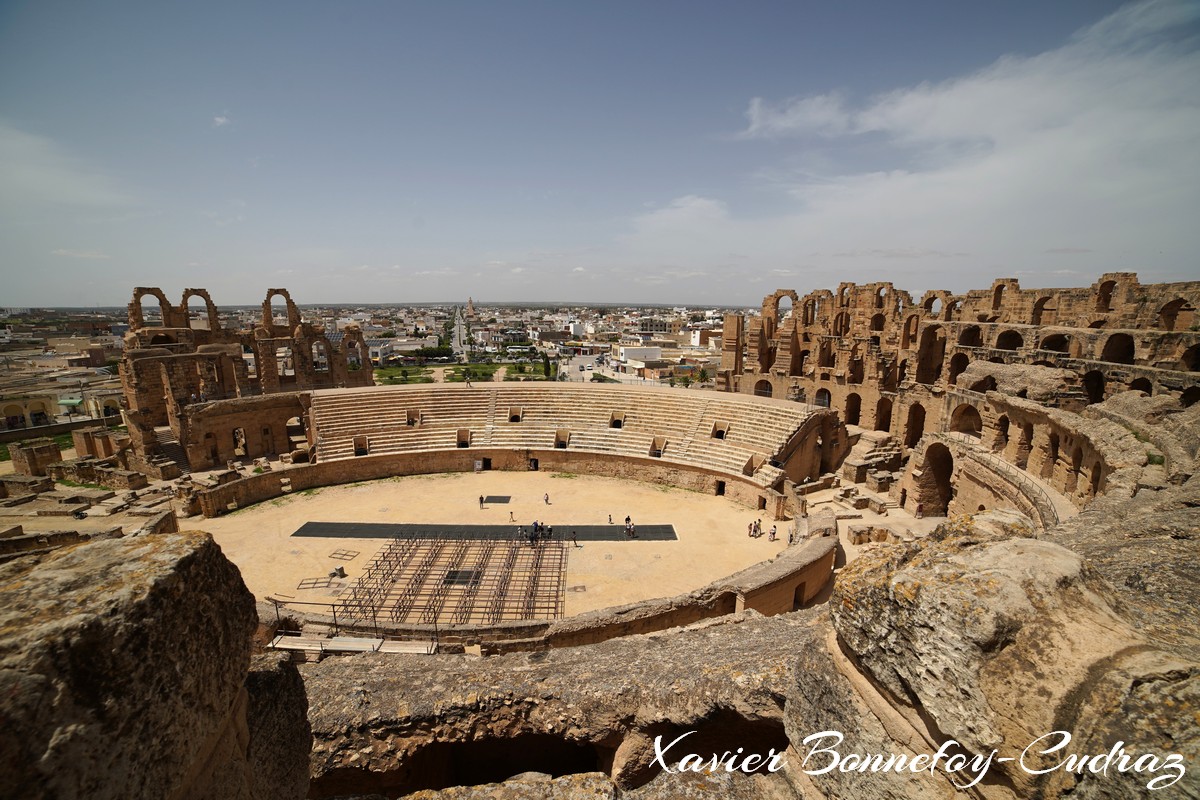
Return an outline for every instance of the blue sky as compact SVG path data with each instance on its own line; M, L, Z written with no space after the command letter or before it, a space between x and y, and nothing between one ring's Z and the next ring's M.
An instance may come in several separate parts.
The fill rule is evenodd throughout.
M1200 279L1200 2L816 2L58 3L7 1L0 15L0 306L124 304L134 285L207 287L218 303L257 303L269 286L286 286L299 302L413 302L475 299L754 304L775 288L809 289L889 279L907 290L985 288L994 277L1017 276L1026 286L1085 286L1106 270L1135 270L1147 282Z

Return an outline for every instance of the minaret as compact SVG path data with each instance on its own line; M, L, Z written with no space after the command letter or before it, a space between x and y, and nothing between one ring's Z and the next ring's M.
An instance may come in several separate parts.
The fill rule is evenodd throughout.
M468 319L473 319L477 316L473 304L473 300L469 296L468 301L466 306L465 315Z

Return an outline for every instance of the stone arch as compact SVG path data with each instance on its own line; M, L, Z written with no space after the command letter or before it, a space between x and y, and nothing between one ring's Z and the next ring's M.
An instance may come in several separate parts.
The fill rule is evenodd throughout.
M831 406L831 395L830 390L823 388L817 390L814 396L814 404L819 407L828 408Z
M966 369L970 362L969 357L964 353L957 353L950 358L948 381L949 385L956 385L958 376Z
M802 307L802 325L811 325L815 324L817 300L805 300Z
M1133 337L1126 333L1114 333L1106 339L1101 355L1101 360L1112 363L1127 364L1133 364L1135 355L1135 345Z
M944 329L939 325L929 325L922 332L920 344L918 351L918 361L916 375L917 382L928 385L933 383L940 377L944 358L946 341Z
M1129 383L1129 390L1134 391L1141 391L1148 395L1153 395L1153 385L1149 379L1142 377L1135 379Z
M327 373L331 372L331 355L333 351L331 344L325 336L318 336L313 339L311 346L311 362L315 373Z
M1116 287L1116 282L1112 280L1101 282L1097 290L1095 308L1096 312L1105 313L1111 311L1112 299L1113 294Z
M1009 440L1010 421L1008 415L1001 415L997 420L994 438L992 444L993 451L1002 453L1007 447Z
M1082 376L1082 384L1088 397L1088 403L1091 404L1103 402L1105 396L1106 384L1106 380L1104 374L1098 370L1091 370Z
M1200 371L1200 343L1187 348L1181 355L1180 360L1180 368L1185 371L1194 372Z
M1046 307L1052 298L1049 296L1042 296L1035 300L1032 310L1031 317L1031 324L1036 325L1046 324L1044 318L1048 309Z
M939 316L945 305L947 293L943 291L930 290L925 293L920 303L921 307L928 316L935 317Z
M1034 438L1035 430L1032 423L1025 423L1021 428L1021 435L1017 447L1015 462L1018 467L1023 469L1027 468L1030 452L1031 454Z
M844 336L849 332L851 319L849 312L841 311L835 317L833 323L832 331L833 335L840 337Z
M1200 386L1192 386L1187 389L1181 394L1180 401L1182 407L1186 408L1190 407L1200 400Z
M951 430L960 433L964 433L976 438L982 438L982 419L978 410L972 405L968 403L962 403L954 411L951 418Z
M961 298L948 298L941 318L945 321L952 321L959 313L963 302Z
M773 388L771 382L766 379L761 379L754 385L754 393L756 396L767 397L771 397L773 393Z
M356 326L350 326L345 329L343 337L343 348L348 368L354 370L360 369L371 370L371 365L369 351L360 329Z
M3 406L3 410L0 414L5 418L5 427L9 429L16 428L23 428L27 427L27 421L24 408L17 404L10 403Z
M845 407L845 423L849 425L859 425L861 416L861 398L859 394L853 392L847 395Z
M284 298L287 316L287 328L291 332L301 324L300 314L287 289L281 288L272 288L268 290L262 305L262 326L271 331L273 324L272 301L277 295Z
M850 306L850 292L851 284L842 283L839 287L837 295L838 306L843 308Z
M923 468L917 482L918 502L922 507L923 514L929 516L946 516L953 496L952 479L954 464L953 456L948 448L940 442L933 442L924 453Z
M991 375L986 375L972 384L968 388L972 391L981 393L985 393L996 389L997 383L995 377Z
M1184 298L1178 298L1166 304L1160 309L1157 322L1159 328L1166 331L1187 330L1196 322L1195 308Z
M1041 464L1040 475L1043 479L1050 480L1053 478L1059 454L1060 440L1058 433L1052 430L1048 435L1045 455Z
M976 325L970 325L961 329L957 342L960 346L979 347L983 345L982 335L980 327Z
M874 430L879 431L886 431L890 430L893 404L889 397L880 397L876 406Z
M156 298L159 304L163 327L169 327L172 316L172 307L166 296L158 287L136 287L133 291L132 299L128 307L128 321L131 331L139 330L145 326L142 302L142 298L148 295Z
M926 413L924 407L919 403L914 403L909 408L905 432L904 446L909 447L915 447L923 436Z
M1097 496L1102 492L1103 478L1103 470L1102 465L1098 460L1091 466L1091 471L1089 485L1089 495L1093 497Z
M1039 344L1039 349L1063 353L1069 353L1072 342L1071 336L1065 333L1054 333L1043 338Z
M1072 450L1070 468L1066 477L1065 488L1065 493L1072 493L1077 490L1079 477L1082 470L1083 452L1082 447L1077 443Z
M992 310L997 311L1001 310L1003 306L1003 301L1005 289L1006 287L1004 283L997 283L994 288L992 302Z
M874 308L879 309L885 308L885 304L886 286L878 286L874 295Z
M852 357L848 365L847 383L856 385L864 383L864 359L860 357Z
M870 330L874 332L882 332L886 324L886 317L883 313L878 313L873 315L870 322Z
M921 317L917 314L913 314L906 318L903 328L901 346L903 350L911 347L917 336Z
M795 291L790 289L781 289L768 296L763 305L762 312L763 318L773 320L779 325L787 315L781 311L781 304L784 299L788 299L788 313L793 313L801 302L799 297Z
M220 322L217 308L207 290L200 288L188 288L184 290L178 310L184 319L188 320L189 327L193 327L191 323L191 312L189 308L189 300L193 297L199 297L204 301L209 331L215 333L220 331Z
M999 334L996 340L996 349L1015 351L1024 346L1024 340L1020 333L1014 330L1005 330Z
M818 366L824 368L831 368L835 366L835 352L831 340L826 339L821 342L818 354Z

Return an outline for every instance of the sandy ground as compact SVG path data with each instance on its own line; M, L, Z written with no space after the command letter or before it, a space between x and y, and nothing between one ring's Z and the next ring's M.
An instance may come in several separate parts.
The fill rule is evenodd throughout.
M267 502L218 518L181 520L181 527L208 530L239 569L254 595L314 602L333 601L327 589L297 589L300 580L325 576L337 566L345 567L350 585L386 540L291 537L292 533L307 521L508 524L528 526L535 519L554 527L556 534L569 531L571 525L607 524L610 513L618 533L628 513L636 525L673 524L679 540L663 542L640 541L586 542L568 551L566 610L568 616L599 608L690 591L777 554L786 544L786 523L779 523L779 541L747 537L746 525L758 516L751 510L718 497L641 482L551 473L494 472L407 477L324 489ZM479 508L480 495L511 496L511 502ZM360 553L349 561L330 557L338 548Z

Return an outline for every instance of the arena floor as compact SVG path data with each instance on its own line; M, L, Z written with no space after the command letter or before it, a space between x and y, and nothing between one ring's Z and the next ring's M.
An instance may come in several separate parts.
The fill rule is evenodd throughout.
M622 604L691 591L775 555L787 545L786 523L779 523L778 541L747 537L747 525L760 515L724 498L642 482L548 472L531 473L494 471L406 477L316 490L258 504L223 517L185 522L182 526L210 531L227 556L240 567L245 582L256 597L330 604L353 585L374 555L389 541L383 538L338 538L291 535L309 522L511 526L514 535L519 524L527 531L534 520L553 526L556 539L567 542L564 616ZM636 526L673 525L677 540L625 539L621 534L627 514ZM569 544L571 526L608 526L610 517L618 535L605 542L579 537L579 548ZM479 496L510 499L479 506ZM347 578L328 578L340 565ZM763 518L764 531L773 523Z

